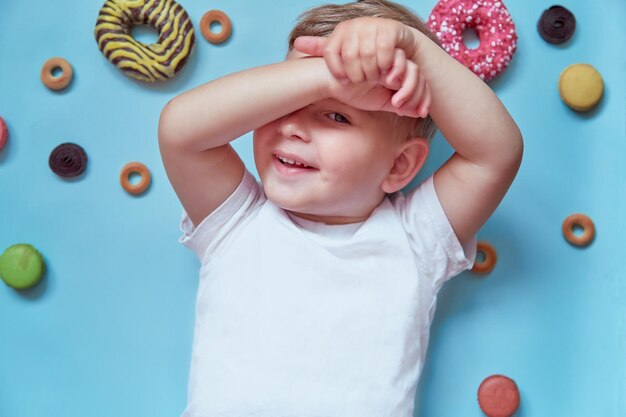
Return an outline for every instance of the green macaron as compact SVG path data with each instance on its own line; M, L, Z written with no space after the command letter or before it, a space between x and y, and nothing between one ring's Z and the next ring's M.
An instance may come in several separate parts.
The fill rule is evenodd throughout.
M30 244L17 244L8 248L0 257L0 277L10 287L20 290L27 289L37 284L41 279L45 271L45 263L41 254Z

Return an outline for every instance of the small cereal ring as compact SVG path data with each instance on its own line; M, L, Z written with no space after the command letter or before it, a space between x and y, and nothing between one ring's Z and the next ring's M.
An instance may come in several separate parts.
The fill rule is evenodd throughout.
M205 13L201 18L200 25L201 32L205 39L214 44L218 44L223 42L228 39L232 31L232 27L230 19L223 11L217 10L212 10ZM216 33L211 30L211 25L214 21L221 25L221 32Z
M519 407L520 401L520 396L518 388L515 382L511 379L502 375L492 375L484 380L480 385L478 391L478 399L479 405L483 412L489 417L510 417L516 412Z
M5 122L1 116L0 119L0 151L3 149L6 144L7 143L9 134L7 126Z
M82 147L73 143L64 143L57 146L51 153L49 157L49 166L53 172L62 177L68 178L75 177L83 173L87 166L88 156Z
M571 244L577 246L588 246L595 237L595 227L593 222L587 215L576 213L568 216L564 221L562 227L562 232L566 240ZM574 234L574 227L579 227L583 229L582 235L578 236Z
M517 37L515 25L508 10L501 0L440 0L434 7L428 20L428 25L440 41L443 48L452 56L485 81L490 81L507 68L515 52L517 44ZM463 34L466 28L474 28L480 40L479 46L475 49L468 49L463 40Z
M589 111L598 104L603 95L604 87L603 79L599 72L592 66L588 64L572 64L564 69L560 76L558 86L560 96L564 103L572 109L581 112Z
M185 9L173 0L107 0L99 12L94 32L98 47L106 58L128 76L145 82L164 81L171 78L184 67L195 46L195 39L193 25ZM157 43L147 45L132 38L131 31L133 26L142 24L151 25L158 33Z
M538 22L537 28L540 35L546 42L553 44L561 44L566 42L573 36L576 26L576 20L574 16L569 10L562 6L555 5L544 11L541 16Z
M151 181L151 176L150 172L146 166L139 162L130 162L123 167L120 176L120 182L124 190L133 195L141 194L147 189ZM140 175L141 179L137 184L132 184L130 181L130 175L134 173Z
M41 254L30 244L16 244L8 248L0 257L0 276L7 285L15 289L22 290L30 288L37 284L41 279L45 271L45 262Z
M475 261L473 268L471 270L472 272L480 274L486 274L492 271L496 264L497 260L497 254L495 248L490 244L484 241L479 241L477 244L477 252L481 252L484 256L484 259L481 261Z
M52 90L61 90L67 87L73 78L73 69L67 60L59 57L53 57L45 62L42 68L40 76L42 81L45 86ZM58 68L63 72L57 76L53 75L53 71Z

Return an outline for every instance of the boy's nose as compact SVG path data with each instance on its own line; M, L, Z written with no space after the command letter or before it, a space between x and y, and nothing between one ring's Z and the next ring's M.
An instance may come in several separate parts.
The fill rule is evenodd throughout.
M279 128L280 133L285 137L293 139L298 139L309 142L309 139L306 118L305 108L294 111L286 115L281 118Z

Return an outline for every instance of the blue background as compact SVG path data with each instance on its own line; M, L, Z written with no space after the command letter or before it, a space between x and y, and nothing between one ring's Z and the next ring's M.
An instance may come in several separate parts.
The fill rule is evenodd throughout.
M179 416L185 405L192 338L198 263L194 255L178 243L181 208L162 168L157 142L157 122L161 109L172 96L227 73L283 59L287 35L299 13L320 1L305 0L181 2L195 23L197 45L189 63L179 75L166 83L145 84L126 77L101 55L92 33L102 1L0 1L0 113L10 129L9 145L0 152L0 252L15 243L30 243L41 251L49 268L41 285L20 293L0 283L0 417ZM567 0L562 3L576 15L577 29L573 39L562 47L541 40L535 28L542 11L553 4L547 1L510 0L506 3L518 28L518 50L509 69L490 84L517 121L525 137L525 160L511 191L478 236L497 248L499 261L491 275L479 276L466 272L446 284L441 292L426 363L417 394L415 416L482 416L475 397L481 380L498 372L516 380L523 400L518 416L626 416L626 285L624 260L625 134L625 35L626 3L622 0ZM605 80L605 95L599 106L587 114L576 113L561 103L556 86L560 72L572 63L591 63ZM61 142L76 142L89 154L89 169L76 181L63 180L48 169L48 156ZM562 220L574 211L588 214L594 220L598 234L591 246L581 249L569 245L561 235ZM201 37L198 24L204 12L220 8L232 18L234 30L228 43L212 46ZM69 89L52 93L38 79L44 61L54 56L65 57L76 71ZM136 198L121 190L118 177L123 164L137 160L146 164L154 175L151 188ZM421 180L447 159L452 151L438 133ZM426 19L436 0L401 1ZM253 170L250 134L233 143ZM156 38L152 30L136 30L137 37L147 43Z

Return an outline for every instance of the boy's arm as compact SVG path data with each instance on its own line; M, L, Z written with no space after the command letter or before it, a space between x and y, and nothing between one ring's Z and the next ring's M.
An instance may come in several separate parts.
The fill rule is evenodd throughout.
M467 242L481 227L495 210L510 186L520 166L523 152L523 143L520 130L502 103L486 84L419 31L412 29L416 42L415 61L426 79L431 93L430 115L455 151L451 158L437 170L434 176L435 189L446 214L457 236L462 243Z
M329 37L299 37L294 44L297 49L314 56L323 56L330 71L335 78L357 83L366 79L370 82L385 82L400 89L391 101L388 111L412 117L423 116L427 111L456 152L434 175L435 190L455 233L462 243L468 242L493 213L511 184L521 163L523 144L520 130L498 98L486 84L422 33L395 20L367 17L361 17L339 23ZM402 49L407 61L414 65L396 65L403 62L393 52ZM400 77L400 86L394 86L393 78Z
M282 116L323 98L327 70L322 58L290 60L275 64L254 68L225 76L181 94L167 103L160 116L158 131L158 139L163 162L169 179L178 197L193 223L197 225L233 193L242 178L245 166L229 142L250 131Z

